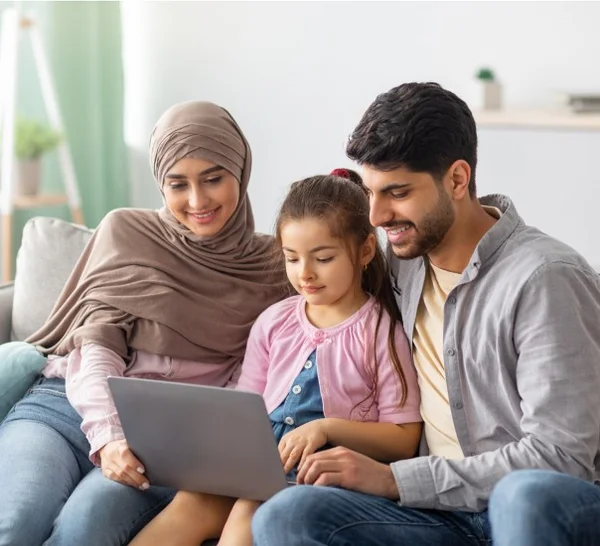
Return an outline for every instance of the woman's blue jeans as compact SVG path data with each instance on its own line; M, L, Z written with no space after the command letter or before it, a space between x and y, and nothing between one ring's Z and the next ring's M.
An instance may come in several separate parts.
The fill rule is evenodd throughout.
M21 401L14 406L0 426L0 546L119 546L127 544L139 530L169 503L175 492L167 488L153 487L143 492L107 479L88 459L89 445L80 428L81 418L67 400L64 380L40 378Z

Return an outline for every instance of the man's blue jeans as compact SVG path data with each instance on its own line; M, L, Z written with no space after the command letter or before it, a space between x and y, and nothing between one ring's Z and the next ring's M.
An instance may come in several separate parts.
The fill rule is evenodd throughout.
M335 488L299 486L286 489L260 507L253 520L254 546L355 546L470 546L486 544L496 546L600 546L600 487L572 477L549 471L532 470L513 472L498 483L490 499L489 511L481 513L449 512L404 508L389 500Z
M490 530L486 513L450 512L404 508L390 500L337 488L313 486L293 486L279 493L260 507L253 519L254 546L261 546L412 546L478 546L491 544Z
M527 470L512 473L501 480L493 491L489 506L489 514L495 546L600 546L600 487L576 478L554 472L538 470Z
M125 544L172 499L174 491L154 486L143 492L107 479L88 459L89 444L80 429L81 419L66 398L64 379L40 379L23 399L10 412L0 427L0 546L120 546Z

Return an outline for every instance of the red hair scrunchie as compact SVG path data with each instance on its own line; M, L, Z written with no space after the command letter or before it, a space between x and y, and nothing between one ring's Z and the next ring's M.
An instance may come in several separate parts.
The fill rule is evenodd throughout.
M350 173L346 169L342 168L338 168L331 171L330 175L334 176L338 176L349 180L351 179Z

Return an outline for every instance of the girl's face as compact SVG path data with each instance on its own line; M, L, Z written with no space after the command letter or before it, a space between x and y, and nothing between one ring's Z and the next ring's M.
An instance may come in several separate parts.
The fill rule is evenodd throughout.
M328 224L321 220L308 218L301 220L289 220L284 222L280 230L280 237L286 262L286 271L288 278L298 293L304 296L309 305L328 305L351 304L354 298L362 297L361 282L361 268L372 259L372 253L366 248L357 249L356 257L352 257L346 242L332 236ZM367 247L374 242L374 236L372 242L370 238L362 247Z
M163 183L163 190L167 206L176 219L197 235L204 237L210 237L216 235L223 227L235 211L239 201L240 193L240 185L238 180L227 170L211 162L194 158L184 158L177 162L166 174Z

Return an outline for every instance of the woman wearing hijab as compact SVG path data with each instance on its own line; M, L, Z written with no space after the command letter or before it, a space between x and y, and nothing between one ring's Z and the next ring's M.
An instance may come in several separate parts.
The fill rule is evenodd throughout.
M108 389L107 376L126 376L225 386L239 370L251 326L259 313L284 296L284 268L273 266L270 237L256 234L247 191L251 168L251 151L238 125L226 111L212 103L190 102L173 106L158 120L150 142L151 166L166 206L159 210L120 209L109 213L98 227L75 268L45 326L28 340L49 358L43 375L21 401L13 408L0 427L0 545L22 546L117 545L125 544L173 498L174 491L148 484L143 467L128 448Z

